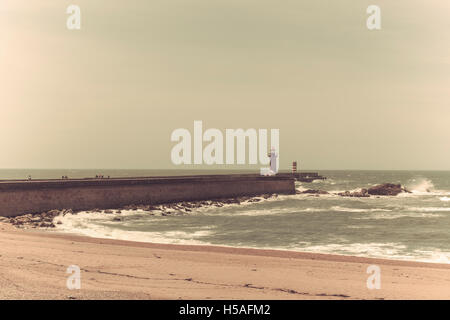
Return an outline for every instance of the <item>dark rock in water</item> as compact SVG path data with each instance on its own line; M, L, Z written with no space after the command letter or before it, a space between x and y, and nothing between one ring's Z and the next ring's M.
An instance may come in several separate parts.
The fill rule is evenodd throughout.
M249 198L250 200L250 197L244 196L240 197L239 197L236 199L240 202L239 203L247 201Z
M39 225L39 227L44 228L53 228L56 226L52 223L45 222L41 222Z
M58 210L52 210L48 211L49 212L43 214L43 215L55 217L59 215L60 213L60 211Z
M330 194L326 191L322 190L320 190L309 189L301 192L299 193L303 194Z
M368 194L373 195L391 196L395 196L404 191L404 190L401 185L402 184L397 184L385 183L387 184L383 184L372 187L368 189Z
M348 197L370 197L370 196L367 189L361 189L360 191L350 192L351 191L347 191L339 193L338 194L339 196Z
M118 217L114 217L113 220L114 221L122 221L122 219Z
M403 188L400 184L396 184L386 183L387 184L382 184L374 186L368 189L362 189L359 191L352 192L348 191L338 193L339 196L348 197L370 197L371 195L382 196L396 196L400 193L405 192L410 192Z
M228 204L240 204L240 201L236 198L229 198L231 199L226 199L222 200L223 203Z

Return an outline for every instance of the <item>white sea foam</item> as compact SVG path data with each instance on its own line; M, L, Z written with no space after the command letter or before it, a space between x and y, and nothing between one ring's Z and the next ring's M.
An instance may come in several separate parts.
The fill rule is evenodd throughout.
M319 179L315 180L312 181L313 184L323 184L334 185L336 184L335 180L334 180L330 178L323 180Z
M356 217L353 219L360 220L389 220L407 217L416 218L435 218L443 216L439 214L429 213L419 213L415 212L405 213L396 213L390 212L392 213L381 213L373 214L365 216Z
M418 179L414 179L409 182L406 186L407 191L408 190L412 192L409 194L407 193L403 194L404 196L413 195L426 195L443 196L450 195L450 191L446 190L440 190L436 189L433 183L430 179L420 178Z
M211 215L217 215L244 216L262 216L273 215L288 214L309 213L332 212L342 212L361 213L384 212L390 212L393 210L378 208L349 208L337 206L330 207L321 207L323 208L313 207L302 208L294 207L277 208L267 209L256 209L241 211L231 212L224 214L224 212L216 213L218 212L211 212Z
M434 189L434 185L431 180L423 178L418 178L420 179L414 179L405 187L409 190L414 193L428 193L433 191Z
M408 211L419 212L450 212L450 207L408 207L407 209Z
M180 244L207 244L207 242L198 240L203 237L212 235L214 231L214 226L203 227L191 232L181 231L151 232L145 231L132 231L116 228L112 225L106 224L102 221L106 220L101 214L97 216L95 220L84 217L83 215L68 215L58 218L63 222L56 227L55 231L59 231L99 238L125 240L157 243ZM123 227L125 223L121 222L121 226Z
M450 252L435 251L419 250L415 250L411 252L406 251L406 246L399 243L352 243L348 244L329 244L310 246L292 248L292 250L319 253L334 254L358 256L390 259L419 261L424 262L442 263L449 264L450 262Z
M450 197L448 197L444 196L446 197L441 197L440 200L446 202L450 201Z
M387 212L392 211L388 209L374 208L350 208L337 206L333 206L330 211L347 212L357 213L370 212Z
M403 245L398 243L350 243L346 244L329 244L309 246L300 248L296 248L299 250L311 252L344 254L359 255L370 256L375 257L398 256L400 252L407 247Z

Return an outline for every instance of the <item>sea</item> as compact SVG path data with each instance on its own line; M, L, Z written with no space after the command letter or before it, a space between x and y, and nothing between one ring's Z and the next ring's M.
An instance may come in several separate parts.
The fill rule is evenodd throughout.
M357 256L450 264L450 171L347 171L315 170L328 179L296 184L296 189L300 191L311 189L328 191L330 194L316 196L307 194L283 195L255 202L248 201L240 204L227 204L222 207L208 206L196 209L185 215L162 216L143 211L123 211L119 214L81 212L76 215L65 215L54 232L77 234L93 237L157 243L200 245L212 245L251 248L272 249ZM73 178L93 177L97 174L114 177L155 176L201 174L236 173L241 171L128 170L0 170L0 179L22 179L30 175L34 178L60 178L63 174ZM400 183L412 192L392 197L351 198L339 196L335 194L347 190L354 191L382 183ZM113 218L120 215L122 221Z

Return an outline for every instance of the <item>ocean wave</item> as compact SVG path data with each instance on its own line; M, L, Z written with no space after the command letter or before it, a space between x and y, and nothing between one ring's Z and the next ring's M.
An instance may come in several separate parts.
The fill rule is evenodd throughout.
M428 179L424 178L420 178L416 179L412 179L405 187L413 193L428 193L432 192L435 188L435 187L432 181Z
M450 207L406 207L405 209L409 211L418 212L450 212Z
M430 179L421 178L419 179L413 179L408 183L406 185L406 189L410 191L412 196L417 195L422 195L443 196L450 195L450 191L448 190L444 190L436 189L435 185L433 183Z
M331 206L331 211L344 212L360 213L367 212L388 212L393 211L389 209L375 208L350 208L338 206L333 206L332 208Z
M398 243L347 243L345 244L329 244L299 247L290 248L297 251L303 251L317 253L347 255L378 258L414 261L450 264L450 252L419 250L408 251L405 245Z
M79 216L69 216L67 215L61 219L63 223L57 226L55 231L81 235L98 238L123 240L154 243L177 244L208 244L207 242L199 240L204 237L211 236L214 232L214 226L203 227L199 228L201 230L193 230L192 232L182 231L153 232L149 231L135 231L125 230L118 228L113 225L108 225L101 223L102 217L97 221L93 221ZM121 221L122 228L124 225Z
M336 181L331 178L328 178L324 180L320 179L314 180L310 183L316 184L331 185L335 185L336 183ZM346 182L344 181L338 181L341 183Z
M240 210L231 212L223 211L212 210L205 209L198 212L199 213L207 215L222 216L264 216L275 215L288 214L311 213L332 212L341 213L339 212L360 213L390 212L391 212L391 209L375 208L351 208L338 206L324 207L311 207L301 208L294 206L290 206L281 208L280 207L274 208L259 208L244 210Z
M381 213L364 216L356 217L352 219L359 220L390 220L408 217L409 218L433 218L442 217L442 215L433 213L419 213L415 212L405 213L396 213L392 212L388 214L384 213Z

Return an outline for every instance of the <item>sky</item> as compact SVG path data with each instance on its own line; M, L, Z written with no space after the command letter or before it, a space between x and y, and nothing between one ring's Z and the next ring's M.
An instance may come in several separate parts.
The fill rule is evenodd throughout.
M280 129L280 168L289 168L292 161L297 160L301 169L450 170L450 2L439 0L370 0L307 0L243 0L97 1L1 0L0 8L0 168L125 168L130 169L211 168L207 166L174 166L171 161L171 133L180 127L193 131L194 120L201 120L205 129ZM369 31L366 26L367 7L373 4L381 7L381 30ZM68 30L66 9L71 3L81 7L81 30ZM238 168L256 168L249 164Z

